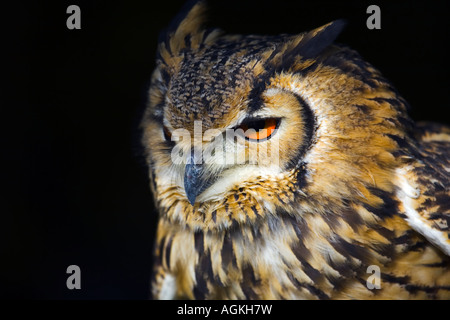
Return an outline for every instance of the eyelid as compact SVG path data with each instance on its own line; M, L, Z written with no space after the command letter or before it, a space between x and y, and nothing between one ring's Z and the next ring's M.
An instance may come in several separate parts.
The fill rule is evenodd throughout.
M255 142L259 142L267 140L271 138L276 131L278 127L281 120L280 118L246 118L237 128L244 131L244 135L247 140ZM256 128L252 128L251 125L264 121L264 123L259 123L260 126Z

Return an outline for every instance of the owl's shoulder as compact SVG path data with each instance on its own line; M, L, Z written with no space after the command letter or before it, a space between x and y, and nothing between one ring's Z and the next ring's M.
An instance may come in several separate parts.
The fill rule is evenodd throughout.
M406 219L413 229L419 232L448 255L450 255L450 143L450 128L440 124L423 122L416 125L414 132L415 142L413 160L397 170L397 178L399 189L397 195L403 206Z

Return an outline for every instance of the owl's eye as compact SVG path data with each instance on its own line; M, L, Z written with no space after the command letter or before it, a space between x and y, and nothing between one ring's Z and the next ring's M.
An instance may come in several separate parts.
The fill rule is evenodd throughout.
M166 141L171 141L172 134L171 133L169 129L165 126L163 126L163 131L164 137Z
M279 124L280 119L276 118L266 118L264 119L258 119L245 121L237 128L243 130L245 138L251 141L260 141L268 139L273 135Z

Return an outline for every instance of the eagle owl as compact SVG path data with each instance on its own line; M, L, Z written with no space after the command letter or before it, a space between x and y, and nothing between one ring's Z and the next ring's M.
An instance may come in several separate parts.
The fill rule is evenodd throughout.
M450 130L442 125L414 123L408 116L408 104L380 73L350 48L333 43L345 24L338 20L311 31L295 35L265 36L223 34L220 30L204 28L206 6L204 1L197 1L176 19L159 42L156 68L152 77L148 105L142 121L143 138L151 185L159 215L154 252L152 295L158 299L403 299L450 298L450 208L449 171Z

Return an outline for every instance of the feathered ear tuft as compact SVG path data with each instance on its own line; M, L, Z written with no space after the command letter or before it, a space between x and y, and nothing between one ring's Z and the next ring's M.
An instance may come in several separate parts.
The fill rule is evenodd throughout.
M336 20L325 25L308 32L304 35L298 44L293 50L294 55L300 55L305 59L309 59L313 58L317 56L325 49L333 43L338 36L342 31L346 24L346 21L341 19L342 20Z
M179 57L184 49L196 49L200 47L200 45L210 42L217 36L218 32L214 32L214 30L206 30L205 27L207 12L207 7L206 0L196 0L194 1L188 1L184 7L178 15L172 22L166 31L161 34L158 51L160 56L166 64L170 64L170 60Z
M268 62L275 70L292 68L296 60L301 57L303 59L314 59L324 50L333 43L346 24L345 20L336 20L314 30L292 37L291 40L285 43L271 52L271 56L268 58Z

